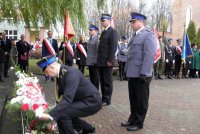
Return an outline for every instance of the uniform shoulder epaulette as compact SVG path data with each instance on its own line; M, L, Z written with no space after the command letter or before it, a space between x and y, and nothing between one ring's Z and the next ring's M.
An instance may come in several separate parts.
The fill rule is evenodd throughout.
M66 69L62 68L61 73L62 71L62 75L63 75L68 71Z

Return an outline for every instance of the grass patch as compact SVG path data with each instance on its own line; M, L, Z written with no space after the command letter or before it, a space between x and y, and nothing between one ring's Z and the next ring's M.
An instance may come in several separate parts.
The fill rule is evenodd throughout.
M40 60L42 59L29 59L29 72L40 74L43 74L42 70L38 67L36 63Z

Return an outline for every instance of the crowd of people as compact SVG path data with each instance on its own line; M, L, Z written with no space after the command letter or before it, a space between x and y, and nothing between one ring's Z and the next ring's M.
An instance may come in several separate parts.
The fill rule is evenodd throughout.
M200 52L197 48L196 44L192 45L193 56L186 59L186 64L181 61L182 45L181 39L176 40L177 44L173 44L173 39L168 39L166 44L163 43L162 37L159 33L155 33L145 28L145 24L146 16L133 12L131 15L130 23L134 32L133 36L129 39L127 35L123 35L120 40L116 30L111 27L111 15L107 14L102 14L100 21L104 29L100 34L98 27L92 24L89 27L89 38L88 42L82 35L77 43L71 42L69 41L63 42L59 45L56 39L53 39L53 32L48 30L47 37L41 43L41 56L42 60L37 63L45 74L46 81L52 80L53 81L57 80L58 89L57 98L57 106L53 111L40 117L42 119L54 119L57 121L60 134L73 133L75 128L78 131L83 130L83 133L90 133L96 131L90 124L78 118L92 115L101 109L101 106L108 106L111 104L113 88L113 80L112 76L114 63L117 60L119 64L119 80L128 80L128 87L131 113L127 121L121 123L121 127L126 127L128 131L136 131L143 128L143 124L145 119L148 108L149 90L149 86L152 78L163 80L164 75L167 79L178 78L193 78L200 77ZM0 81L3 82L3 78L8 76L8 70L10 66L10 60L14 65L18 64L21 70L27 73L28 71L28 63L29 53L32 48L32 46L24 40L24 34L21 35L21 39L15 45L14 41L7 39L4 31L0 43L0 72ZM160 57L155 63L154 58L156 53L157 39L160 43L161 55ZM83 76L86 65L88 66L90 79L91 83ZM59 55L59 51L61 51L62 64L58 63ZM75 63L78 65L78 72L71 66ZM101 97L99 93L99 82L101 89ZM89 107L91 111L87 111Z

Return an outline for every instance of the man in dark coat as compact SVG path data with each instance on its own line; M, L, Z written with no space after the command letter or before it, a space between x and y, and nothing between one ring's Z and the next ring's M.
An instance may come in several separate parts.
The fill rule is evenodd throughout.
M53 37L53 33L52 31L48 31L47 36L48 34L48 38L43 40L42 45L42 57L49 56L49 55L53 55L57 57L58 57L58 50L59 52L58 48L58 45L57 40L52 38ZM47 76L45 76L46 82L49 81L49 77ZM52 79L50 80L55 80L53 79Z
M177 40L177 46L175 48L175 78L178 79L179 78L180 68L181 70L182 58L181 60L182 48L181 39L177 39L176 42Z
M8 74L9 65L10 57L10 53L12 45L11 46L11 41L7 38L6 37L6 32L3 32L2 34L2 38L1 42L2 48L4 52L6 59L6 61L4 63L4 77L9 77Z
M99 41L100 40L98 48L97 63L98 69L99 67L100 80L102 96L102 104L103 106L110 105L111 101L112 92L113 90L112 75L113 65L115 57L115 53L117 48L118 40L118 35L116 30L111 27L111 16L108 14L102 14L101 19L101 26L105 28L101 34L100 37Z
M121 126L127 127L128 132L129 131L136 131L143 128L143 124L145 119L148 108L149 96L149 88L152 77L152 74L154 59L156 53L156 49L157 43L155 33L152 32L146 29L144 25L144 21L146 20L146 16L143 15L135 12L131 13L131 18L130 22L132 27L135 32L128 44L128 48L129 46L127 61L125 67L125 71L128 78L129 99L130 101L130 109L131 113L127 122L121 123Z
M69 41L68 43L61 42L61 44L59 48L59 51L62 51L62 60L65 65L72 66L73 65L73 61L74 57L75 47L74 48L75 45Z
M42 57L49 56L49 55L53 55L58 56L58 45L57 40L52 38L53 36L53 32L52 31L48 31L47 35L48 33L48 38L43 40L42 47ZM51 47L52 47L53 51L51 51ZM48 46L49 44L50 46Z
M87 46L87 55L86 64L89 68L89 72L90 80L95 86L98 90L99 88L99 75L97 65L97 56L99 41L98 36L98 32L99 28L94 25L90 25L89 29L90 39Z
M79 43L76 43L76 48L77 52L76 50L77 53L76 57L78 66L78 68L84 75L84 69L86 65L87 51L87 42L85 41L85 37L84 36L80 36L80 38Z
M4 64L6 60L5 54L3 49L2 48L1 41L0 44L0 82L4 82L3 77L4 79Z
M56 92L56 101L58 102L55 108L47 114L44 113L37 116L41 119L44 119L49 120L47 119L55 120L57 121L59 132L61 134L74 134L74 128L77 132L82 130L82 134L94 133L95 129L95 128L85 121L81 120L80 117L86 117L90 115L92 115L98 112L101 108L101 99L100 95L98 91L90 81L86 78L83 75L80 71L71 67L57 63L55 57L53 56L48 56L43 59L37 63L40 68L44 71L44 73L51 77L55 77L57 78L57 82L58 90L54 92Z
M173 65L175 62L175 48L172 44L173 39L172 41L172 39L168 39L168 43L165 47L165 55L166 69L165 67L166 71L166 75L168 79L172 79L172 76L171 78L172 74L172 69Z
M20 40L16 43L18 54L18 62L20 66L21 71L24 71L26 74L28 71L28 64L29 52L31 48L30 44L27 44L29 43L25 41L25 37L23 33L21 36L21 40Z

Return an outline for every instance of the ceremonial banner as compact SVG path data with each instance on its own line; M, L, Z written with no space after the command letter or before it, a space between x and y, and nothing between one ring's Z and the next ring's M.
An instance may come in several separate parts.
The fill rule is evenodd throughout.
M75 34L75 33L71 20L69 16L69 15L68 11L66 14L65 12L65 16L64 29L64 35L67 40L70 40Z
M190 44L187 33L185 33L184 38L183 46L182 51L182 58L185 63L187 57L189 57L193 55Z

